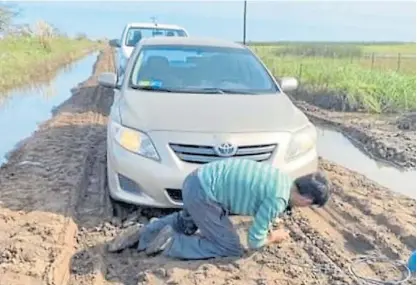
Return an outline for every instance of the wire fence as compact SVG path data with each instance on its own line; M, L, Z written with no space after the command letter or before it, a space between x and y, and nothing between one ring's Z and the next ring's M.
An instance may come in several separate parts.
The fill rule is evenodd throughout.
M357 64L362 67L367 68L373 71L381 71L396 72L404 74L416 75L416 55L410 54L385 54L371 53L369 54L364 54L360 56L336 57L305 56L297 56L297 60L301 65L303 62L308 62L312 60L317 62L320 61L332 61L336 63L340 63L341 65L352 64ZM294 60L294 57L285 55L281 56L285 61L285 57L291 60Z
M396 53L372 53L346 54L349 50L338 51L321 49L312 49L282 48L259 46L253 46L253 51L258 55L276 77L292 76L297 78L303 87L307 87L310 94L346 94L354 104L358 104L373 112L381 112L415 110L416 106L416 54Z
M365 65L370 67L372 70L375 69L381 68L391 69L397 71L397 72L402 71L413 73L415 73L416 65L416 54L404 54L400 53L396 54L382 54L372 53L366 55L366 54L361 57L356 59L357 60ZM352 62L356 61L353 56L350 60Z
M384 72L384 71L389 73L394 72L405 75L416 75L416 56L407 54L405 55L401 54L395 55L382 55L373 53L367 55L346 57L344 58L338 57L332 58L324 57L301 57L281 56L281 61L285 62L286 60L294 62L295 58L299 66L297 75L301 80L304 71L310 66L323 64L328 65L337 65L342 68L352 66L357 66L366 69L367 71Z

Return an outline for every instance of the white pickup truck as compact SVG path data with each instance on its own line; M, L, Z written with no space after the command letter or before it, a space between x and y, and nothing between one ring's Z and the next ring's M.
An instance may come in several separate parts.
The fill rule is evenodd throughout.
M153 23L130 23L125 26L120 39L114 39L110 41L110 45L116 48L116 59L117 73L118 81L120 82L122 78L127 62L135 47L138 42L143 38L153 37L160 36L165 36L188 37L188 32L182 27L176 25L172 25Z

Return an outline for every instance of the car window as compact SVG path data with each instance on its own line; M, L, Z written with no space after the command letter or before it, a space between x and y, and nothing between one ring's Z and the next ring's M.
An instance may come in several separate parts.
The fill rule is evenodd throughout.
M130 77L130 85L136 88L152 86L156 88L171 89L177 92L190 92L223 91L219 93L273 94L280 91L264 67L256 57L247 49L221 47L201 46L185 46L173 45L171 46L143 46L135 61Z
M152 28L143 28L131 27L128 31L126 36L125 43L126 46L133 47L143 38L146 38L158 36L169 36L186 37L186 35L185 31L178 29L174 29Z
M123 30L121 35L119 39L119 44L122 45L123 45L123 41L126 30L127 27L126 26Z

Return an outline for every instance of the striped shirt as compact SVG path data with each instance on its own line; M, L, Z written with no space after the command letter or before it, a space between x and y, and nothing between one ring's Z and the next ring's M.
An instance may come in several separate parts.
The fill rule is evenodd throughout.
M198 170L198 176L203 189L207 192L208 197L217 202L234 214L241 215L249 215L254 217L254 221L249 229L248 236L248 243L251 248L259 248L265 244L270 226L277 216L285 210L287 206L293 180L287 175L270 165L265 163L260 163L252 160L231 158L216 161L205 165Z

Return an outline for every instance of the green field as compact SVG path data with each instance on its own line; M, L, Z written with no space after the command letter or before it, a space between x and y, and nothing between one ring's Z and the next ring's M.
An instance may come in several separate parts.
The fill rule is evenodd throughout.
M36 80L39 75L47 70L51 71L56 69L68 62L85 54L98 46L98 42L93 42L87 39L73 39L62 37L41 38L36 36L26 37L10 37L0 40L0 92L11 88L17 86L28 83L32 80Z
M307 43L301 44L290 43L286 44L268 44L264 45L258 44L250 46L277 77L282 76L294 76L298 78L303 86L317 91L321 90L336 91L331 93L348 94L349 100L361 103L368 111L379 113L390 111L415 110L416 104L416 75L415 44L366 44L342 44Z
M365 53L396 54L400 53L405 54L416 54L416 43L358 43L350 42L352 43L329 42L263 42L249 42L248 45L253 46L271 47L280 48L288 48L286 47L297 48L302 47L303 49L311 47L317 47L322 49L324 47L340 47L343 49L349 49L356 48L360 50Z
M416 46L415 42L410 44L404 44L384 45L367 45L361 46L361 47L364 52L373 53L371 52L380 53L388 53L395 54L399 53L406 54L416 54Z

